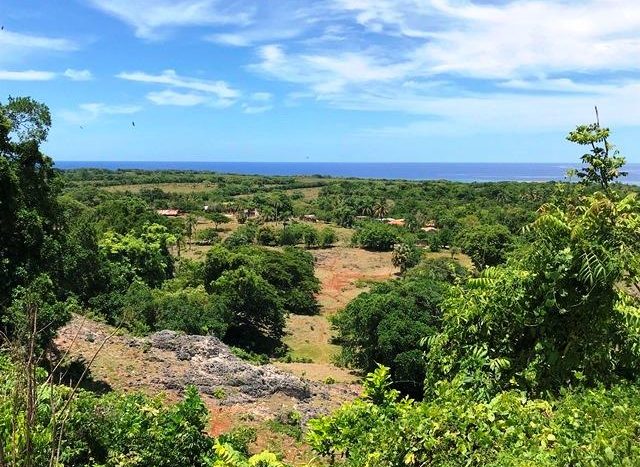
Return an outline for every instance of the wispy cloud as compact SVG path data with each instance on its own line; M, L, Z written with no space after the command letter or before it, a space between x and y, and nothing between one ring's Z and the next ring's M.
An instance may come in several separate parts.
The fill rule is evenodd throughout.
M640 118L629 103L638 103L636 82L633 78L622 79L620 72L636 77L640 72L640 13L636 0L570 0L559 2L548 0L526 0L495 2L460 0L335 0L328 5L339 22L339 40L319 45L309 40L272 43L256 48L257 60L247 68L266 77L300 85L295 95L334 107L353 110L388 111L430 116L414 125L384 130L398 132L446 126L491 129L519 127L537 129L569 124L597 103L616 109L618 121L628 124L640 124Z
M62 74L73 81L88 81L93 79L93 76L90 70L84 69L83 70L71 69L69 68Z
M61 77L65 77L74 81L84 81L92 79L92 73L88 70L79 70L67 69L66 71L61 73L52 71L34 70L0 70L0 80L15 81L50 81Z
M146 98L156 105L187 106L194 106L206 103L210 100L207 96L201 94L189 93L181 93L170 90L165 90L157 92L151 92L147 94Z
M5 64L13 64L22 62L28 57L37 53L50 52L68 52L77 50L80 46L75 42L68 39L20 33L4 29L0 31L0 65Z
M89 0L92 5L130 25L134 30L137 36L146 39L159 39L167 32L178 27L235 24L241 25L248 23L251 17L251 10L242 7L242 5L234 2L224 2L216 0L119 0Z
M80 104L77 109L71 110L63 110L58 113L59 116L69 123L81 125L95 120L103 116L114 115L129 115L134 114L142 110L142 106L132 105L113 105L102 103L97 103L88 103Z
M57 74L55 72L45 71L32 70L18 71L14 71L0 70L0 80L15 81L48 81L56 78Z
M258 114L266 112L273 108L272 100L273 102L273 94L266 92L256 92L250 95L249 101L242 104L242 109L244 113L249 114Z
M38 49L50 51L73 51L79 48L78 44L68 39L26 34L11 31L4 29L0 31L0 47L9 47L25 49Z
M239 97L241 93L224 81L218 80L208 80L182 76L177 74L174 70L165 70L159 74L151 74L143 72L121 72L116 77L126 80L144 83L169 86L164 91L152 93L147 96L154 103L160 105L177 105L182 106L189 105L208 104L219 107L226 107L232 105ZM190 93L181 93L175 92L170 88L189 89Z

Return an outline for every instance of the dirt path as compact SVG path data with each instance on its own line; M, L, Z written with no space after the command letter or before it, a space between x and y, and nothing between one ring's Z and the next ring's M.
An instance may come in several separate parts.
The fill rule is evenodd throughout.
M290 315L288 322L285 343L291 348L293 357L311 358L314 363L299 363L279 364L277 365L299 376L306 377L313 381L324 381L330 378L340 382L353 382L358 378L353 373L333 365L332 360L339 350L338 346L331 344L332 330L328 318L344 307L359 294L369 289L364 281L380 281L392 278L397 270L391 265L391 253L381 253L346 247L336 247L328 249L316 250L312 252L315 259L316 275L321 283L321 290L317 297L322 310L318 316Z

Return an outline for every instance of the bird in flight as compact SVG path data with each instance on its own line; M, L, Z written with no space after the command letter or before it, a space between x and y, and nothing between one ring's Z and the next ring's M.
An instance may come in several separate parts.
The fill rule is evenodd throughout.
M131 122L133 127L135 127L136 126L134 121Z
M81 125L80 124L80 129L84 129L85 128Z

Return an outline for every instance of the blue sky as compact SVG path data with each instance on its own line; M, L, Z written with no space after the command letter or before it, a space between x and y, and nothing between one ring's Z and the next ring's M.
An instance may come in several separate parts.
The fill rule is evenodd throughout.
M582 153L563 139L575 124L593 121L593 106L598 104L603 122L614 130L614 140L630 162L640 162L640 153L633 153L640 135L640 4L633 0L217 0L1 0L0 15L0 101L11 95L30 95L50 105L55 122L45 149L56 160L308 161L572 162Z

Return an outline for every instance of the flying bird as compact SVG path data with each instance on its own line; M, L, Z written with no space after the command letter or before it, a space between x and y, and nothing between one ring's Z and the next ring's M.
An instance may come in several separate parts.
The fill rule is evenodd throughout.
M84 128L81 124L80 127L79 125L80 129L84 129Z
M133 127L135 127L136 126L134 121L131 122Z

